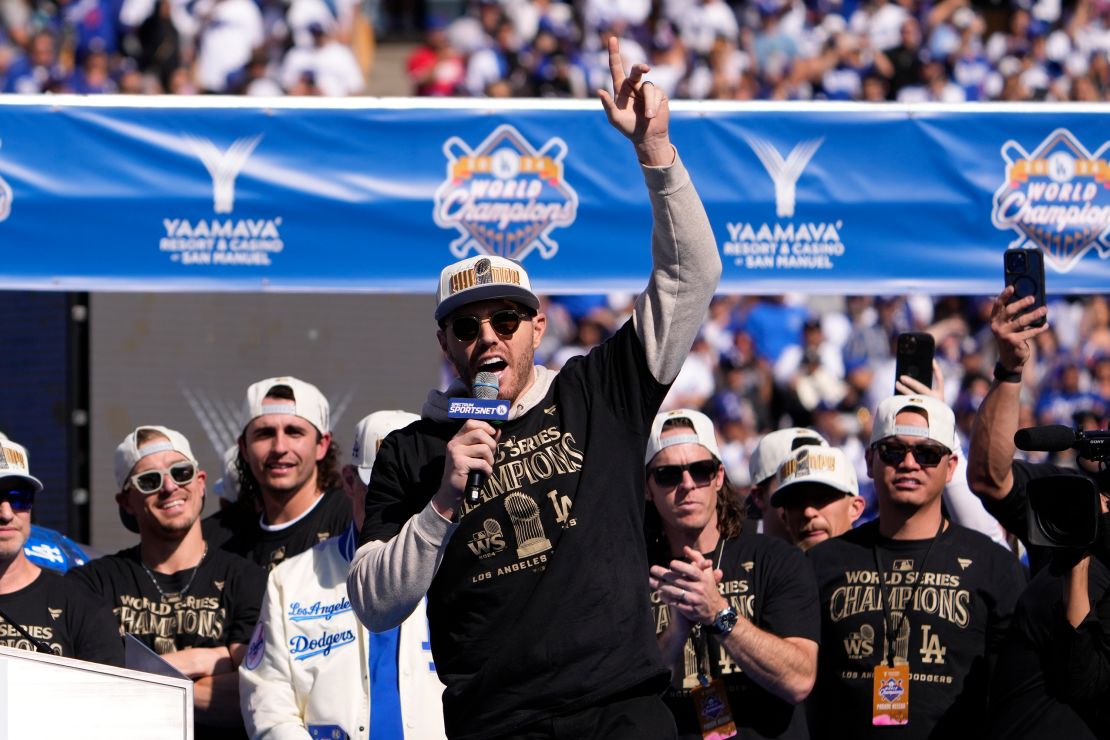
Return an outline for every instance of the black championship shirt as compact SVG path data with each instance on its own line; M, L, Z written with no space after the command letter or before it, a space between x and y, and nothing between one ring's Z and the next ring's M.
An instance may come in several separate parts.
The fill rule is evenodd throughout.
M716 553L705 553L724 574L718 589L737 613L761 629L781 638L798 637L820 642L820 616L817 590L812 570L802 551L781 540L757 534L742 533L740 537L727 540L722 548L717 566ZM764 689L747 677L721 644L718 637L701 630L698 640L692 636L686 642L682 664L664 698L675 717L682 740L701 740L702 735L691 693L698 684L698 652L707 660L711 675L722 677L728 693L729 704L741 738L808 738L804 706L791 704ZM670 623L670 611L653 592L652 601L657 633L662 634Z
M205 648L227 646L233 643L247 644L257 620L266 584L266 574L261 568L240 557L211 547L199 567L167 575L152 572L164 594L177 594L188 585L188 590L178 599L165 599L141 564L138 545L111 556L101 557L68 572L66 576L85 585L109 603L123 632L133 635L157 653L165 654L188 648Z
M989 664L994 659L1024 584L1024 572L1013 555L981 534L952 523L938 536L918 579L917 573L932 540L890 540L880 536L877 520L814 547L808 554L815 570L821 602L822 635L817 684L809 702L811 731L815 737L843 738L896 737L903 739L973 737L985 731ZM882 561L896 633L892 635L895 662L909 661L909 725L880 727L872 726L873 668L886 658L886 634L874 550L877 545Z
M443 699L446 731L452 738L486 738L653 683L660 693L667 682L656 643L647 582L648 567L644 535L644 452L650 426L667 389L652 377L631 321L586 356L571 359L553 381L542 401L522 416L502 424L494 471L482 491L481 503L463 512L427 595L434 665L446 687ZM361 541L392 539L403 524L426 506L441 483L446 445L461 424L421 420L388 436L376 457Z
M260 526L261 515L249 502L241 500L203 520L202 527L205 539L210 545L242 556L270 570L283 561L310 549L321 542L343 533L351 524L351 503L342 490L326 491L314 508L293 524L276 531L265 530Z
M62 575L44 569L32 583L16 592L0 595L0 609L37 639L47 645L56 655L118 666L124 666L124 649L119 627L109 609L83 586L66 581ZM0 646L36 651L31 642L5 621L0 621Z

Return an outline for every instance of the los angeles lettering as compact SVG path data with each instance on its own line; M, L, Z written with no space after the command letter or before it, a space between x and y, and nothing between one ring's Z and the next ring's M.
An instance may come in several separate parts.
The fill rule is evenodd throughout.
M537 556L516 562L509 565L497 568L496 574L499 576L531 569L546 564L548 559L547 554L542 554Z
M347 598L343 597L339 603L325 604L319 601L312 604L302 604L298 602L292 602L289 607L289 618L293 621L298 621L318 619L330 620L333 615L351 611L351 604Z

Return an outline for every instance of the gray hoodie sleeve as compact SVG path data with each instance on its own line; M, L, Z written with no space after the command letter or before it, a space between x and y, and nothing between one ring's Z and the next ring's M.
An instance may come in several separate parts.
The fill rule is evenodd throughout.
M457 525L446 520L429 503L420 513L407 521L396 536L386 542L374 541L364 544L354 554L347 579L348 597L357 616L371 632L381 632L401 624L427 592L441 561L445 547Z
M653 213L652 249L653 269L647 288L637 299L634 308L635 328L645 350L648 366L659 383L670 384L678 374L701 325L710 301L718 285L722 270L721 260L707 214L687 171L676 153L675 162L668 167L641 167L651 198Z
M669 167L641 167L651 196L654 219L652 241L653 271L646 290L636 301L634 319L652 374L662 383L670 383L678 373L701 324L720 277L722 267L708 216L678 155ZM389 542L371 541L355 551L348 577L348 595L355 613L371 631L383 631L400 624L427 592L442 560L443 552L456 526L439 515L429 503L418 515L409 520Z

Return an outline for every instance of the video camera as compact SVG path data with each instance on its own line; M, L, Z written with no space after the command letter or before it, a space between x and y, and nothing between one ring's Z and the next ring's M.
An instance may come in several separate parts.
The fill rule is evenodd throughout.
M1028 540L1030 544L1053 548L1086 549L1096 540L1101 510L1099 488L1091 477L1077 473L1042 477L1029 481L1027 488ZM1079 457L1101 465L1110 459L1110 431L1102 430L1080 431L1061 425L1051 425L1021 429L1015 434L1014 443L1020 450L1056 452L1074 449Z

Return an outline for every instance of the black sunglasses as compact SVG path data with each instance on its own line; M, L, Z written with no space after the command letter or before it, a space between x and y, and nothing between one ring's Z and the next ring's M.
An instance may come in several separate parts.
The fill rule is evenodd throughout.
M456 316L450 320L449 325L452 332L457 340L463 342L471 342L478 337L481 324L488 321L496 334L503 338L511 337L518 329L522 321L530 319L530 317L514 309L503 309L495 312L487 318L471 315Z
M185 486L192 482L197 474L196 465L190 461L180 461L170 466L167 470L153 469L131 476L130 481L137 491L145 495L150 495L156 493L164 487L164 474L168 474L177 486Z
M933 467L939 464L946 455L950 454L949 450L941 446L928 444L910 445L894 442L880 442L873 446L880 458L886 465L895 466L901 464L904 460L907 453L911 453L916 463L923 467Z
M695 484L700 487L710 483L719 469L719 463L715 460L703 460L683 465L663 465L650 469L648 473L657 485L664 488L671 488L676 487L682 482L684 472L688 471Z
M11 507L13 511L29 511L32 507L35 493L32 489L22 488L8 489L0 490L0 502L7 501Z

